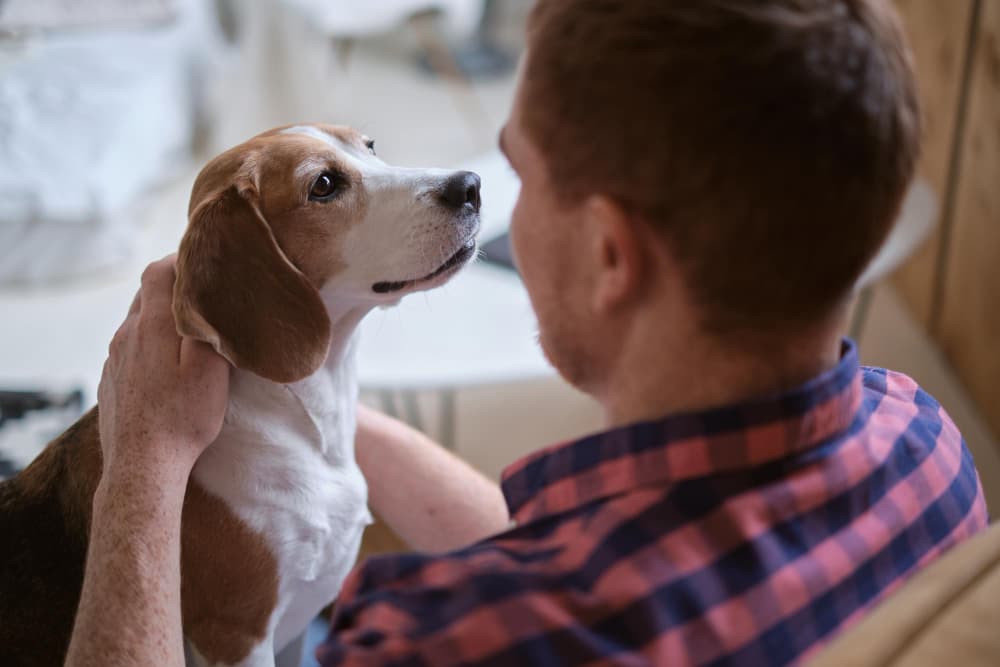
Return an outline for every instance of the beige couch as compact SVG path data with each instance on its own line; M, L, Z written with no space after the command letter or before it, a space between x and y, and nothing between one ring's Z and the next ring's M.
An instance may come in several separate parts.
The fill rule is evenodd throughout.
M994 524L990 529L956 548L915 577L864 620L833 643L811 663L811 667L1000 667L1000 524Z

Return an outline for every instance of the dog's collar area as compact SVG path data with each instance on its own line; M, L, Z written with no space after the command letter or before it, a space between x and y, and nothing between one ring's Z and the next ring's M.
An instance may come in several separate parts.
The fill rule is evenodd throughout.
M411 286L432 280L437 277L468 260L474 253L476 249L476 242L473 238L467 244L462 247L449 259L439 268L427 276L421 279L397 282L381 282L374 284L372 288L375 293L380 294L389 294L401 291Z

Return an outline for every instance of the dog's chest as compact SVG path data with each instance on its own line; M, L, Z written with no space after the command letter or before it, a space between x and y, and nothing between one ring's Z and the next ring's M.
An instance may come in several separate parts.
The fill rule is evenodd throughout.
M323 368L308 379L292 385L278 385L239 371L233 371L228 410L221 435L199 461L192 475L207 491L220 497L239 519L264 538L274 554L279 568L279 598L274 621L283 626L300 624L288 616L305 615L304 623L335 596L354 563L363 529L370 521L367 505L367 487L353 456L357 386L351 358L334 369Z

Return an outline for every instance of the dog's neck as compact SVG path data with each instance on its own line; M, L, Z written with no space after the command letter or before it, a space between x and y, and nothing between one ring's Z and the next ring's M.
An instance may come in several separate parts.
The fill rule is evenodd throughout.
M343 461L347 457L353 458L353 442L355 427L355 413L358 394L358 383L355 357L358 325L371 308L363 306L333 308L328 304L332 335L328 356L324 364L312 375L300 381L285 386L287 390L299 403L316 426L318 439L313 443L329 461Z
M353 356L355 335L358 326L362 320L372 309L372 305L354 302L345 304L332 297L325 297L324 300L331 323L331 341L327 358L323 366L316 372L321 372L325 369L333 373L342 366L347 357Z
M366 305L352 304L335 308L328 304L333 333L329 353L325 363L310 376L292 384L274 383L249 372L235 369L231 375L229 404L222 432L199 463L204 468L237 465L258 467L268 461L275 463L302 455L319 455L332 465L353 465L353 442L358 388L355 356L358 325L371 308Z

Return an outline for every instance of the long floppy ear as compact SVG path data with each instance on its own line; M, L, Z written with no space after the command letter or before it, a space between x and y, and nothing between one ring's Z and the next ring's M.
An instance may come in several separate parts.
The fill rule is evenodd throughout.
M325 361L331 340L331 323L317 290L289 260L279 246L269 226L253 203L235 185L200 203L192 210L188 228L179 248L173 308L179 334L208 342L235 366L279 383L295 382L309 376Z

